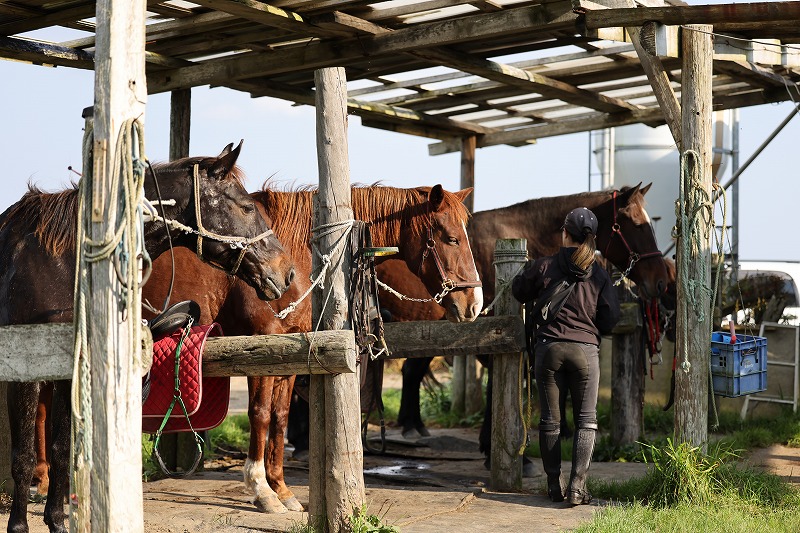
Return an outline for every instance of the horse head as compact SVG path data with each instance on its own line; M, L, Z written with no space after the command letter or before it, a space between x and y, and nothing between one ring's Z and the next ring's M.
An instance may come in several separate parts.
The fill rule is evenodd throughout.
M278 298L286 291L294 276L294 266L291 258L285 251L258 209L255 202L243 187L243 173L236 165L242 146L242 142L234 149L230 144L216 157L198 157L186 158L156 166L145 182L145 195L152 201L159 196L165 200L174 200L174 205L163 205L164 216L172 227L183 230L175 239L175 243L195 249L200 258L212 265L240 278L254 288L261 299L270 300ZM160 219L148 227L146 235L157 255L169 245Z
M641 183L637 186L611 192L611 198L594 208L598 219L597 248L607 259L638 285L642 298L649 299L661 295L667 288L668 279L666 267L661 253L658 248L650 219L644 207L644 197L651 185L641 187Z
M416 189L427 198L421 216L425 229L414 236L410 235L402 237L405 260L412 272L416 272L429 291L445 310L448 320L455 322L473 321L481 311L483 303L483 292L467 234L466 225L469 214L462 201L472 192L472 187L453 193L445 190L438 184L431 188L423 187Z

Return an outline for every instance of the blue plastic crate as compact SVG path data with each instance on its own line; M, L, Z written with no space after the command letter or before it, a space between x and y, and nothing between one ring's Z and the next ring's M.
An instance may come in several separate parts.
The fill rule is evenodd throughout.
M736 344L730 344L730 334L721 332L713 332L711 340L711 365L712 379L715 393L723 396L734 397L764 391L767 387L767 339L763 337L736 334Z

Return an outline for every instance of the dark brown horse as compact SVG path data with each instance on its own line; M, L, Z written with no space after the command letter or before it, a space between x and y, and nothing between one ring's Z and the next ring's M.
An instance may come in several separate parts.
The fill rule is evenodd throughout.
M352 188L352 201L355 219L372 223L371 232L374 246L399 246L399 262L415 273L411 275L427 294L442 293L443 277L459 282L474 282L478 279L466 232L468 213L461 202L472 189L451 193L438 186L409 189L373 186ZM312 331L310 302L307 298L283 320L277 319L270 308L258 299L252 289L208 268L189 254L183 253L175 259L179 265L174 294L177 299L195 299L202 307L202 322L217 320L227 335L245 335L302 332ZM283 480L284 436L294 378L249 377L248 382L249 393L250 445L244 471L244 483L254 494L254 505L266 512L282 512L303 509ZM253 195L266 218L272 220L276 234L295 260L298 275L290 290L280 299L270 305L278 313L305 292L310 285L312 218L312 191L280 192L266 189ZM483 305L481 287L455 289L442 298L442 314L455 321L474 320ZM165 257L156 263L145 293L159 299L168 285L168 270ZM442 272L432 257L433 248L440 259Z
M292 260L284 251L241 183L241 173L235 166L241 145L234 150L225 149L221 157L190 158L155 166L153 175L148 171L145 181L145 197L155 200L154 179L158 180L163 198L175 200L175 206L165 206L166 217L186 227L198 229L195 201L198 197L206 235L202 251L204 258L226 269L237 270L237 276L253 287L253 293L264 299L275 299L285 292L295 274ZM0 325L69 322L73 317L73 292L76 259L75 248L78 213L78 189L50 194L32 189L0 216ZM7 530L17 532L28 531L26 511L35 458L34 429L41 383L9 383L8 388L8 410L12 441L12 473L15 491ZM51 475L44 519L52 532L66 532L64 506L68 487L71 405L69 380L54 383L51 422L52 432ZM145 227L145 246L153 258L169 249L163 222L153 221ZM175 246L196 248L197 237L187 233L173 236ZM209 238L212 233L219 237L231 237L243 244L241 250L232 248L229 243Z
M611 263L624 272L636 283L643 298L652 298L664 292L667 282L666 267L657 247L649 218L644 208L644 196L650 187L636 187L617 191L604 191L530 200L507 207L474 213L469 226L470 236L477 267L484 283L485 302L491 302L495 294L495 274L492 262L496 238L526 238L529 257L535 258L556 253L560 245L561 228L566 213L576 207L588 207L597 215L598 223L597 247ZM420 414L419 397L420 383L427 372L430 359L407 359L402 368L403 386L398 423L402 426L405 433L427 433ZM382 308L389 310L396 321L421 320L437 320L443 316L443 310L434 304L421 304L400 300L385 291L380 294ZM406 268L399 261L389 260L378 266L378 278L391 286L414 287L413 279ZM485 423L482 433L482 449L488 453L489 426ZM409 295L414 296L416 290L410 290ZM487 414L491 404L487 400Z

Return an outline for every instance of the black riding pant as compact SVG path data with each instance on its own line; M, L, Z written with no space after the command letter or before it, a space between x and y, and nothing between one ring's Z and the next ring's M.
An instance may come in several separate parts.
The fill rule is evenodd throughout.
M600 372L599 367L599 349L597 345L575 342L555 342L543 339L537 342L535 349L535 374L540 401L541 417L539 429L545 432L559 432L561 417L559 398L569 392L572 399L574 420L577 429L597 429L596 411Z

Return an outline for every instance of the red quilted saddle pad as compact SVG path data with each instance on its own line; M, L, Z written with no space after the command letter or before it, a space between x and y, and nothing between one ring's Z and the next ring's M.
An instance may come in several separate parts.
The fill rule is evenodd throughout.
M209 325L193 326L181 350L179 371L181 395L190 418L192 427L198 431L211 429L221 424L227 414L230 391L230 377L202 377L202 354L206 339L210 336L221 336L222 332L219 324L213 323ZM155 340L153 348L153 360L150 377L150 393L142 407L143 419L143 432L154 433L158 430L173 398L175 366L175 351L183 330L178 330L172 334ZM179 403L176 402L163 433L190 431L189 424Z

